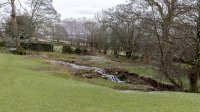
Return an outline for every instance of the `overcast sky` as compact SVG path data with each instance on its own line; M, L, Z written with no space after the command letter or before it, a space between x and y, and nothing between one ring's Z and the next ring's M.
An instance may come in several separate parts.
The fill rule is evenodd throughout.
M102 9L105 9L110 8L117 5L117 4L126 3L124 2L128 0L53 0L55 9L62 15L62 19L67 18L73 17L74 18L79 18L84 17L89 18L93 18L96 13L102 11Z

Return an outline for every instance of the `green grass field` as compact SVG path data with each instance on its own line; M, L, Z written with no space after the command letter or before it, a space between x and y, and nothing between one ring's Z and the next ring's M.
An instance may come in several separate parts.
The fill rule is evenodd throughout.
M0 112L200 112L200 95L198 94L181 93L165 92L141 92L135 91L127 92L129 91L124 92L104 87L73 80L69 78L58 77L55 75L50 75L50 72L44 72L36 69L41 68L47 66L52 66L44 62L44 60L35 58L29 58L22 56L18 56L7 54L0 54Z

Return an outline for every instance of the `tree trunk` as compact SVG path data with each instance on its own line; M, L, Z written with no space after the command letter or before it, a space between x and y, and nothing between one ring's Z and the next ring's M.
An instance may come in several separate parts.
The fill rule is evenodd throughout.
M105 48L103 53L105 54L103 55L107 55L107 50Z
M114 55L117 59L119 55L118 56L118 51L116 50L114 50Z
M195 62L194 67L193 71L194 69L194 71L190 73L189 77L190 83L190 92L194 93L198 93L198 78L200 71L200 53L199 55L200 49L200 9L198 9L198 13L197 24L197 33L196 40L197 38L196 45L196 50L195 48L196 52L195 57L194 63ZM198 1L198 8L200 5L200 1Z
M15 0L11 0L11 6L12 10L11 15L11 19L13 27L14 36L16 45L17 51L20 51L21 50L20 41L20 35L18 35L18 33L17 29L18 31L17 26L16 13L16 11Z
M148 54L145 54L144 56L144 60L143 60L145 64L149 64L149 58Z
M168 72L168 66L172 66L170 64L172 63L170 59L169 60L169 55L170 55L172 54L167 54L164 52L164 48L163 47L165 46L162 46L159 36L158 38L159 44L160 56L160 60L161 66L160 64L161 71L162 71L164 76L175 86L176 86L178 90L183 89L180 84L178 84L176 80L172 77L170 75ZM163 44L165 44L164 42Z
M149 54L147 48L145 47L143 58L143 62L146 64L149 64L150 59L149 58Z
M198 79L197 81L198 77L197 79L198 76L196 72L192 72L192 74L191 72L189 76L190 84L190 92L195 93L199 92L198 91Z

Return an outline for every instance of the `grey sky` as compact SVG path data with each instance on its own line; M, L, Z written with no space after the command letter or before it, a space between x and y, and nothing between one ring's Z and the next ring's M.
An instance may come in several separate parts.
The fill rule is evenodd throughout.
M71 17L76 18L85 17L90 18L94 17L95 13L102 11L102 9L105 9L110 8L117 5L117 4L124 3L125 3L126 0L54 0L53 3L56 10L62 15L62 19L66 18L70 18Z

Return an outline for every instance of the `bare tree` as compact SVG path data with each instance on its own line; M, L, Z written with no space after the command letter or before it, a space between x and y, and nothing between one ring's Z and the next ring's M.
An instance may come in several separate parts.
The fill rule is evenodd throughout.
M170 73L170 70L174 69L173 68L173 59L174 53L172 49L173 49L174 45L176 45L175 40L177 39L174 35L173 31L175 31L174 24L177 18L182 14L186 13L189 10L184 7L182 7L182 4L177 0L170 0L172 1L164 0L159 1L153 0L145 0L150 6L152 10L152 16L154 19L154 27L155 35L157 38L159 48L160 58L160 68L163 73L163 75L169 79L169 81L179 88L181 88L181 84L174 79Z
M53 40L57 40L58 42L61 41L66 41L69 37L68 33L65 28L61 25L59 24L55 24L53 27L52 31L53 35L52 33L53 39Z
M139 13L135 11L133 6L130 4L122 4L117 6L114 8L106 10L108 11L103 11L104 16L105 16L101 21L103 24L109 28L111 28L115 38L117 41L118 39L121 44L123 49L126 53L127 58L130 58L133 52L134 53L137 49L137 45L141 32L140 34L140 30L141 30L139 26L140 22L140 20L138 17Z
M33 36L37 37L42 35L44 36L47 28L50 22L59 20L59 15L54 8L52 4L52 0L27 0L25 3L21 4L21 1L10 0L11 9L12 9L11 13L11 17L12 27L13 37L15 37L15 40L17 51L21 51L22 50L20 44L20 37L26 37L34 28L36 32L35 35L31 35L33 38ZM26 13L27 18L26 20L26 24L23 25L23 28L19 25L18 26L17 18L16 9L21 9L25 11ZM16 2L19 2L18 8L16 8ZM25 6L29 7L26 10ZM23 30L21 30L22 28ZM30 36L29 38L31 38Z

